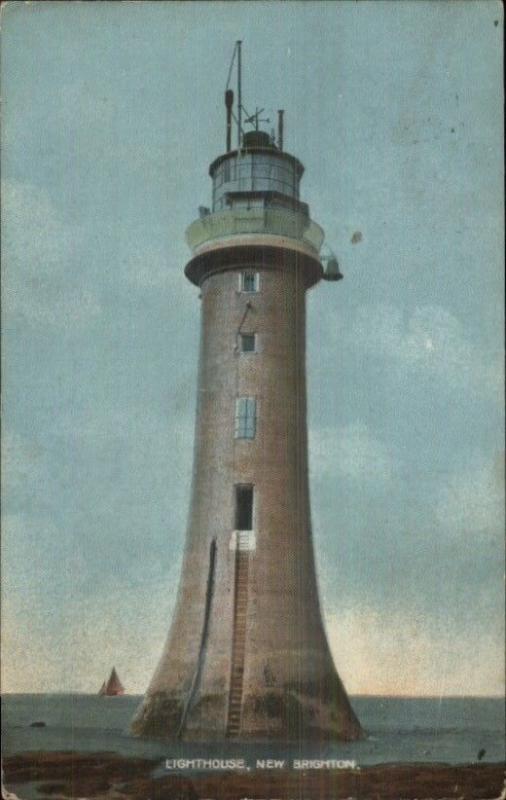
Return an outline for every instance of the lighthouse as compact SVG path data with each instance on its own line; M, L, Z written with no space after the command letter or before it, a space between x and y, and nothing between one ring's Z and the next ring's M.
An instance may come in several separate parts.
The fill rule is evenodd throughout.
M325 271L319 254L325 233L311 218L308 205L299 197L303 163L284 149L284 116L278 111L277 136L261 130L261 109L248 118L241 101L240 46L237 42L238 102L229 88L225 94L226 150L211 163L212 201L185 232L191 255L184 274L196 286L201 305L200 346L191 498L182 571L171 629L161 658L132 726L134 734L184 740L306 740L356 739L364 735L333 662L322 621L314 559L309 497L305 362L306 294L324 279L335 280L342 276L332 258ZM232 129L237 126L237 146L232 146Z

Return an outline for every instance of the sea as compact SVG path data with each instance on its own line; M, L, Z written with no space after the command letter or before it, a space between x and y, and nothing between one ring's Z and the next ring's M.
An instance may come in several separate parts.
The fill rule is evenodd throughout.
M423 762L451 764L498 763L505 759L505 719L504 700L496 698L437 698L351 697L352 704L368 737L360 742L327 744L305 743L289 744L285 743L200 742L186 743L135 738L129 734L129 724L142 698L138 696L104 697L82 694L7 694L2 697L2 748L4 756L33 751L115 752L124 755L164 760L177 758L200 759L219 759L242 758L255 770L257 759L318 759L353 760L358 766ZM32 723L45 723L35 727Z

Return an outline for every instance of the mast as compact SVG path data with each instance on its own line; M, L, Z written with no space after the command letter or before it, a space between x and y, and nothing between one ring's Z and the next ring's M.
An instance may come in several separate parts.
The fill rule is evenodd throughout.
M237 82L238 104L238 150L242 149L241 148L241 139L242 117L242 84L241 61L241 49L242 43L240 39L237 42L238 68L237 71Z

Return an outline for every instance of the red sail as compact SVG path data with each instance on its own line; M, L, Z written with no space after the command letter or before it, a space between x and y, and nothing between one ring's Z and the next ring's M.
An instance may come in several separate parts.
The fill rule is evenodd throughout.
M116 696L124 694L125 690L120 680L114 667L108 680L106 685L104 694L108 696Z

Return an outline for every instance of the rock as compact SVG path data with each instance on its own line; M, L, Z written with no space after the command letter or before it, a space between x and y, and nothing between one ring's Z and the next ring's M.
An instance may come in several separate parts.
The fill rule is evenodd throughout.
M30 727L39 728L41 728L46 727L46 723L43 721L35 721L30 724Z

